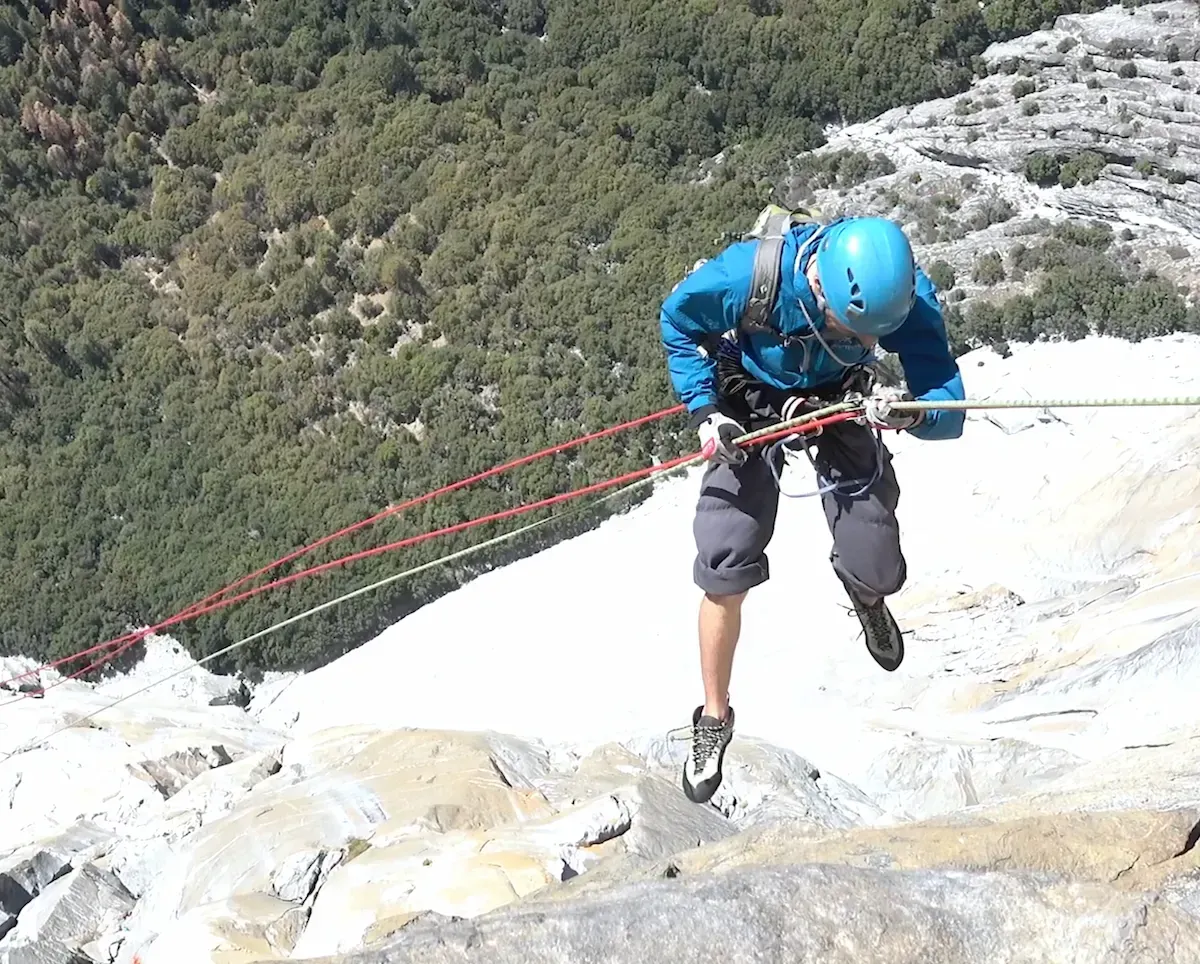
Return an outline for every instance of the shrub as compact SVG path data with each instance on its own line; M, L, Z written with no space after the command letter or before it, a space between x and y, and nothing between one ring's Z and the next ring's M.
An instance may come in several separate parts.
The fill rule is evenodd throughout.
M953 267L943 259L932 263L927 272L928 277L939 290L948 291L954 288L957 280Z
M989 251L976 258L972 271L972 279L977 283L990 286L1005 280L1006 276L1001 255L995 251Z

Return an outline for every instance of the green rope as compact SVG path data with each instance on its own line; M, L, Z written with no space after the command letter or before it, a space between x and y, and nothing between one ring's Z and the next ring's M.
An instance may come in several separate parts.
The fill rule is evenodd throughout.
M914 401L894 402L888 407L896 411L992 409L1108 407L1154 407L1177 406L1200 406L1200 396L1092 399L1009 400L985 401L966 400L962 401Z
M252 634L144 686L24 744L3 756L5 761L43 744L54 736L95 717L181 674L322 611L400 580L496 546L542 526L587 511L665 476L674 475L704 461L703 456L698 456L673 468L626 485L603 497L562 513L526 525L418 566L407 569L342 595ZM895 410L988 409L1017 408L1186 406L1200 406L1200 396L1172 398L1149 398L1009 401L956 401L896 402L890 406ZM847 411L862 411L862 401L843 401L738 437L737 444L749 442L821 418Z

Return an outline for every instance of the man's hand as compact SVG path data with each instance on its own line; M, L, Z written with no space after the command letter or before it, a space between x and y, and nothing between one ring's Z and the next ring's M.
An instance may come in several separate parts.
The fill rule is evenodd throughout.
M697 427L702 447L702 453L708 461L741 464L746 460L746 452L734 444L734 440L745 433L745 429L736 421L718 412L713 412Z
M892 388L880 388L865 400L865 418L868 424L874 427L901 430L911 429L920 424L924 417L924 411L893 412L891 406L896 401L913 401L912 394Z

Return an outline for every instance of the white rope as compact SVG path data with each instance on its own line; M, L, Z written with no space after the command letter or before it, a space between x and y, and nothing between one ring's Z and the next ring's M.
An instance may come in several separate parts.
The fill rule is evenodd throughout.
M508 541L551 522L559 521L611 501L640 486L650 483L674 470L666 470L662 473L637 480L589 503L523 526L511 531L381 579L289 617L239 640L192 663L154 680L135 690L111 701L103 706L54 729L44 736L34 739L3 756L0 763L37 747L58 735L104 713L129 700L209 662L243 647L252 642L349 600L381 588L394 582L449 563Z

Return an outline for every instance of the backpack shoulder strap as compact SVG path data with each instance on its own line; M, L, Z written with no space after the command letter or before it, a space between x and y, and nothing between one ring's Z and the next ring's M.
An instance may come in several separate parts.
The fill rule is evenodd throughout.
M739 329L748 333L765 333L775 331L767 322L779 293L781 279L781 257L786 234L798 225L817 222L806 210L790 211L772 205L763 211L749 236L757 240L748 303L739 321Z
M783 245L783 237L770 237L757 240L748 302L740 320L740 328L747 332L767 332L772 330L767 321L777 298L781 280L780 263Z

